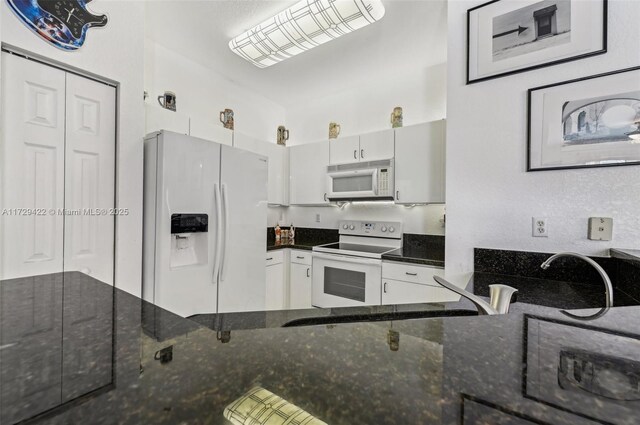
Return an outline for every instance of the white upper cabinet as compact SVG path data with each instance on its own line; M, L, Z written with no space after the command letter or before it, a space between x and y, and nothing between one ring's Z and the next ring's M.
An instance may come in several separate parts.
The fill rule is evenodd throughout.
M290 165L290 204L295 205L319 205L328 204L326 189L326 179L327 167L329 163L329 141L317 142L289 147Z
M284 146L257 139L234 131L233 142L234 147L246 150L268 157L268 203L272 205L288 205L288 172L286 159L288 155Z
M231 146L233 143L233 131L223 127L218 123L195 118L191 117L190 120L190 129L189 134L192 136L216 142L217 143Z
M380 160L393 158L394 154L394 129L390 129L361 135L351 136L330 140L330 164L342 164L355 162Z
M360 136L351 136L334 139L330 139L329 143L330 149L330 164L341 164L358 162L360 157Z
M190 121L189 116L177 111L172 111L153 104L145 104L145 135L156 131L165 130L171 131L182 134L189 134Z
M440 120L421 124L395 129L395 179L396 191L395 202L401 204L428 203L445 203L445 120Z
M386 160L394 157L394 130L391 129L360 135L360 146L359 155L360 161L365 161Z

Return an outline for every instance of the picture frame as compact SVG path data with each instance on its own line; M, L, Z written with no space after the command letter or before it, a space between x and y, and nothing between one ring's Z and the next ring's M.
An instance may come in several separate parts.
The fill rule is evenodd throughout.
M638 400L634 383L635 377L640 377L640 335L633 334L582 323L526 314L524 318L523 349L522 393L524 398L534 401L594 422L609 425L612 417L627 417L631 422L640 420L635 406Z
M561 170L565 169L605 167L640 164L640 77L640 66L638 66L582 78L565 81L529 89L527 97L528 112L527 127L527 171Z
M607 30L608 0L593 1L567 0L525 0L514 2L507 0L493 0L467 10L467 67L466 84L471 84L602 54L607 53Z

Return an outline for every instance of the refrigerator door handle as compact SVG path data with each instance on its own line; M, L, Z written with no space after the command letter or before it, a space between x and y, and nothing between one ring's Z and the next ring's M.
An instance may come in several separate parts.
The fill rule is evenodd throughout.
M222 222L222 217L221 194L219 186L216 182L214 185L214 204L216 219L216 226L214 260L214 265L212 281L213 284L217 284L219 270L220 268L222 236L221 238Z
M225 265L226 263L226 252L228 248L229 236L229 229L228 225L229 221L228 199L227 188L226 184L221 184L222 194L222 200L224 223L224 232L223 243L221 249L221 261L220 280L223 281L225 277L225 273L226 269Z

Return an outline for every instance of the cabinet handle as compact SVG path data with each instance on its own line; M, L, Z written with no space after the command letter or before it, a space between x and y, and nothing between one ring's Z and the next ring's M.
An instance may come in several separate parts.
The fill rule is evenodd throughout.
M417 276L417 273L414 273L406 272L406 275L413 276Z
M307 268L306 276L309 277L310 277L310 268Z
M397 190L396 193L396 199L399 200L399 190Z
M306 257L302 256L296 256L296 258L300 259L304 259Z
M328 194L324 193L324 200L326 203L327 199L327 195Z
M273 257L270 257L266 259L268 261L273 260Z
M357 159L357 150L354 150L354 159Z
M361 149L361 158L365 159L364 158L364 149Z
M383 288L383 292L386 293L387 293L387 282L384 282Z

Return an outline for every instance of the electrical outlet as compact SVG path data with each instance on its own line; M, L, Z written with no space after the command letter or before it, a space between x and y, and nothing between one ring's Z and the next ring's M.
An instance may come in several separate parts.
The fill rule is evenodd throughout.
M548 237L548 222L547 218L533 217L532 220L532 237Z
M320 214L316 214L316 219L314 220L318 223L320 223Z
M607 241L612 240L612 235L613 219L604 217L590 217L589 220L588 239L592 240Z

